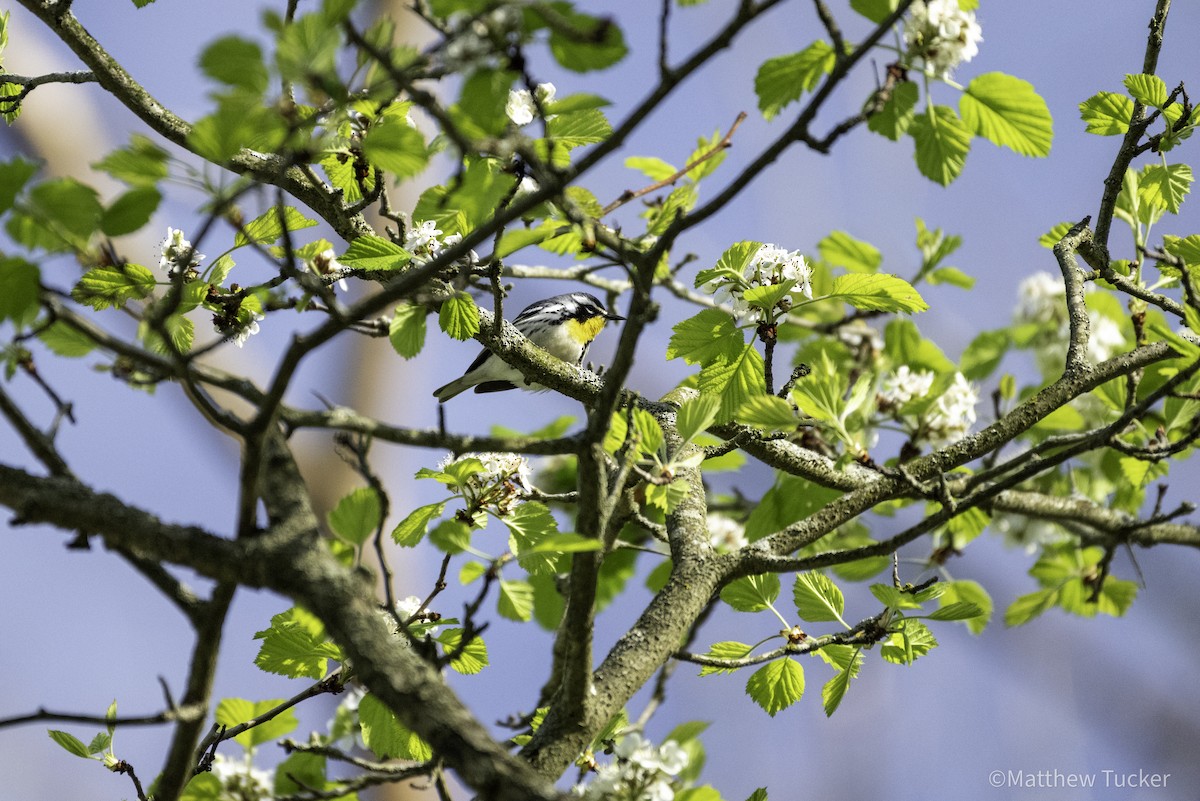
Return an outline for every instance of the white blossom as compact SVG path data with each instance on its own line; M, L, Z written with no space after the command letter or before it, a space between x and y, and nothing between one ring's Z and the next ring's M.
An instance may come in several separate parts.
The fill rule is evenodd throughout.
M251 311L249 321L238 330L232 334L232 340L237 347L242 348L245 344L249 337L259 333L260 330L259 321L265 319L265 315Z
M312 258L308 265L311 271L321 276L340 272L346 268L337 261L335 251L331 248L326 248ZM340 277L335 283L343 291L349 290L345 277Z
M608 801L672 801L675 796L674 777L687 766L689 759L687 751L674 741L668 741L659 748L637 733L629 733L614 746L615 762L599 766L588 785L574 788L576 794L588 799Z
M434 221L427 220L419 222L414 221L406 233L404 247L412 256L412 261L418 265L428 263L444 250L461 242L463 236L459 233L449 234L443 237L443 233ZM478 255L472 249L462 260L469 264L475 264L478 260Z
M1057 325L1066 322L1065 287L1062 278L1045 271L1040 271L1019 282L1018 288L1018 303L1014 320L1019 323L1053 324Z
M906 365L902 365L886 378L879 393L880 400L886 404L896 407L901 407L913 400L925 396L931 389L936 375L929 371L913 371Z
M773 317L777 320L785 316L792 303L791 292L798 292L812 300L812 269L799 251L789 251L772 244L762 244L745 266L742 276L735 278L728 275L719 276L704 284L702 290L714 294L714 299L720 304L730 306L737 316L751 315L759 319L767 319L767 311L752 307L744 297L747 290L759 287L776 286L789 282L793 284L791 290L776 305Z
M736 551L748 544L744 526L731 518L719 513L712 513L707 516L708 531L711 545L717 552L726 553Z
M1090 324L1090 335L1087 346L1087 353L1090 360L1094 362L1101 362L1110 358L1126 346L1125 338L1117 322L1106 316L1093 312L1089 314Z
M233 760L218 752L213 758L211 765L211 773L220 782L222 790L216 801L256 801L260 799L269 799L273 797L273 777L271 773L254 767L249 760Z
M159 244L160 260L159 265L161 269L166 270L170 275L174 275L177 271L197 268L205 256L194 251L191 242L186 239L183 230L168 227L166 236Z
M411 595L396 601L395 608L398 617L403 621L409 621L420 609L424 600L416 596ZM423 630L432 635L436 635L441 626L425 626Z
M1018 285L1018 300L1014 315L1014 322L1020 325L1035 325L1039 328L1030 341L1040 368L1046 373L1061 369L1065 358L1070 337L1070 327L1063 279L1041 270L1025 279ZM1088 310L1090 332L1086 353L1091 362L1105 361L1127 346L1125 337L1116 321L1093 309Z
M926 74L947 79L959 64L970 61L979 51L978 45L982 40L981 29L976 20L974 12L962 10L957 0L915 0L910 9L910 15L905 24L904 37L910 55L920 57Z
M978 401L978 392L961 373L956 373L953 381L944 393L935 401L926 421L926 435L933 447L942 447L965 437L977 419L975 408Z
M510 90L506 106L506 114L513 123L518 126L524 126L532 122L537 115L539 102L543 110L553 99L556 93L556 87L551 83L539 83L536 88L536 102L533 94L527 89L516 89Z

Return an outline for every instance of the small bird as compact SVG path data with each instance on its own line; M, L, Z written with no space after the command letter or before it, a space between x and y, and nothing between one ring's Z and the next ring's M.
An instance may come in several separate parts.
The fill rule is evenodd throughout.
M558 358L576 366L581 366L590 345L608 320L618 321L626 318L608 312L597 298L588 293L574 292L539 300L526 308L512 322L529 340ZM473 387L476 393L503 391L520 387L537 388L517 370L485 348L470 365L463 376L435 390L433 394L442 403Z

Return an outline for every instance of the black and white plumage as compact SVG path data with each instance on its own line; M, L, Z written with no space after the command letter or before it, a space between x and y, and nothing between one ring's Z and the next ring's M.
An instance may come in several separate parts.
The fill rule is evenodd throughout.
M610 313L596 297L588 293L574 292L539 300L526 308L513 320L513 325L532 342L556 357L575 366L581 366L590 345L608 320L624 320L622 316ZM538 390L542 388L527 380L518 369L509 365L485 348L471 364L463 376L435 390L433 394L442 403L472 387L476 393L493 392L519 388Z

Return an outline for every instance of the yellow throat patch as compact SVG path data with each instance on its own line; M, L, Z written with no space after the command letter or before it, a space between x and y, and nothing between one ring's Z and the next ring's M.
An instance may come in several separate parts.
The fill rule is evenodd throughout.
M604 317L599 316L583 321L570 319L565 322L566 329L572 339L582 344L590 343L604 327L606 321Z

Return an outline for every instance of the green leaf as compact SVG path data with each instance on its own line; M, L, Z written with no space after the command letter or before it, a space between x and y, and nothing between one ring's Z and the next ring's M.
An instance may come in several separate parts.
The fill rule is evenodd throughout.
M947 603L943 601L941 606L929 615L929 619L943 621L963 621L978 618L984 615L983 609L974 603L966 601L955 601Z
M239 247L249 244L272 244L282 237L285 229L290 232L307 228L317 225L316 221L305 217L301 212L287 205L282 210L274 206L241 228L235 236L234 247Z
M599 540L587 537L571 532L553 532L540 539L537 544L524 550L524 554L555 553L573 553L599 550L604 546Z
M1139 190L1139 194L1144 201L1161 207L1173 214L1178 214L1181 205L1194 179L1190 166L1186 164L1175 164L1173 165L1149 165L1143 170Z
M419 761L426 761L432 757L432 750L419 736L403 725L390 709L373 694L367 693L360 701L358 712L364 743L379 759L403 759Z
M753 646L734 641L715 642L704 655L711 658L717 659L740 660L748 656L753 650ZM717 667L702 665L699 674L701 676L734 672L738 668L729 668Z
M717 418L718 422L726 422L734 418L737 412L748 399L765 394L766 390L762 357L751 343L744 346L736 357L727 361L723 359L711 362L702 369L697 379L697 387L701 393L720 396L721 404Z
M845 231L834 231L818 243L818 248L822 258L834 265L843 267L852 272L873 273L877 271L882 262L882 255L878 249L866 242L855 238Z
M385 116L370 126L362 137L361 147L363 154L371 164L401 179L413 177L424 170L431 155L420 132L409 124L403 117Z
M420 353L424 345L426 334L426 319L428 312L423 306L401 304L396 307L389 328L389 341L396 352L406 359L411 359Z
M762 242L752 241L741 241L730 246L722 255L715 266L698 272L694 281L694 286L699 289L705 284L713 281L722 280L738 283L744 283L744 272L762 246Z
M964 350L960 363L960 370L968 380L980 380L991 375L1002 359L1011 343L1011 337L1006 329L993 330L979 333Z
M516 580L500 580L499 585L500 591L497 600L497 612L507 619L525 622L532 618L534 598L534 588L529 582Z
M459 553L470 547L471 529L467 524L454 518L441 521L429 534L430 542L436 547L446 553Z
M27 200L30 216L47 227L53 236L73 249L83 250L92 234L98 230L103 209L95 190L71 178L59 178L36 185L29 191Z
M553 573L557 571L558 558L555 552L548 553L534 551L535 547L550 535L558 533L557 523L547 507L540 502L530 501L518 505L503 521L510 531L510 547L517 556L519 564L531 574Z
M152 186L168 175L168 153L143 135L135 134L130 137L130 144L125 147L112 151L99 161L90 165L95 169L102 171L119 180L134 186ZM0 187L5 183L0 176ZM5 208L0 202L0 212Z
M916 326L910 319L896 319L889 322L885 328L885 354L894 365L908 364L912 370L925 369L937 373L943 373L954 370L955 366L933 342L922 337Z
M678 172L677 168L658 157L646 157L632 156L627 158L624 163L625 166L639 171L652 181L662 181L672 176Z
M140 265L129 263L119 265L93 268L84 274L72 290L72 299L98 310L110 307L120 307L127 301L133 299L144 299L150 295L156 284L156 277L151 271Z
M121 236L138 230L148 223L151 217L157 209L161 200L161 193L153 186L134 187L117 198L103 213L99 222L100 230L106 235L112 237Z
M88 336L60 320L39 332L38 337L49 350L57 355L72 358L81 357L92 351L96 346L95 342ZM3 267L0 263L0 320L4 317L2 308L6 298L3 288L3 280L2 275Z
M562 67L575 72L583 72L606 69L624 58L628 51L621 30L611 18L599 18L575 11L569 2L555 2L547 4L545 11L535 6L529 12L542 16L549 24L550 32L549 43L551 54Z
M824 574L816 571L811 571L797 575L793 587L793 599L799 615L803 620L810 622L819 622L836 621L844 623L842 616L844 609L844 596L835 583Z
M1112 92L1100 92L1079 104L1081 118L1086 124L1085 132L1103 136L1122 135L1128 130L1129 122L1132 116L1134 103L1125 95Z
M1044 589L1018 597L1006 610L1004 620L1006 626L1012 627L1022 625L1039 616L1054 605L1058 596L1058 591L1051 589Z
M896 8L899 0L851 0L850 4L851 8L872 22L878 24L887 18Z
M1168 98L1168 91L1165 83L1158 75L1148 74L1127 74L1124 80L1124 85L1135 100L1139 101L1145 105L1161 109L1166 103Z
M206 47L200 56L200 67L207 75L215 80L228 85L242 88L258 94L263 94L267 90L268 76L261 48L256 42L233 35L219 38Z
M399 246L384 238L371 235L364 235L355 239L345 253L338 257L338 261L348 267L371 271L400 269L411 262L411 254Z
M239 698L227 698L220 701L215 714L216 722L230 728L260 718L285 703L284 699L277 699L254 702ZM299 725L293 708L288 708L269 719L237 735L234 739L246 749L250 750L260 744L277 739L291 732Z
M1176 237L1165 238L1165 248L1172 255L1177 257L1189 266L1200 266L1200 234L1193 234L1182 238Z
M286 124L278 110L263 103L261 96L255 93L234 89L218 98L217 110L195 122L187 136L188 144L193 151L216 164L224 164L244 149L265 153L276 152L288 134Z
M868 129L893 141L898 141L908 130L915 115L915 109L919 96L918 83L909 81L897 85L881 110L868 118L867 123Z
M681 404L680 408L676 416L676 431L683 442L689 442L698 434L704 431L715 421L720 404L720 397L701 394Z
M735 610L741 612L756 612L768 609L780 593L780 580L776 574L766 573L737 579L726 585L720 592L720 598Z
M37 172L39 168L38 164L17 156L8 161L0 162L0 214L6 213L12 207L16 197L24 186Z
M1046 233L1039 237L1038 243L1044 248L1051 249L1066 236L1073 224L1069 222L1062 222L1057 224Z
M254 663L263 671L295 678L304 677L314 679L323 678L327 673L329 659L342 660L341 650L328 640L323 624L313 615L300 607L293 607L272 617L270 627L255 634L254 639L263 640Z
M841 670L822 687L822 700L825 713L829 718L836 711L845 695L852 677L850 670Z
M91 755L87 747L83 742L73 735L64 731L51 729L47 731L52 740L73 755L84 758L90 758Z
M897 664L910 664L936 647L938 643L926 626L918 620L906 619L902 621L902 630L893 634L881 647L880 654L884 660Z
M905 280L893 275L884 273L870 274L852 273L834 278L831 290L825 297L837 298L859 309L892 312L920 312L928 309L928 305L914 288Z
M482 638L476 634L463 646L460 654L450 661L450 667L458 673L466 675L473 675L478 673L489 664L486 646ZM463 640L464 630L460 628L444 630L435 638L442 644L444 654L448 655L460 647Z
M730 315L718 309L705 309L675 325L667 349L667 360L683 358L686 363L704 365L719 361L733 361L743 349L745 338Z
M758 105L765 118L769 120L776 116L784 107L798 99L804 92L812 90L824 75L831 71L835 62L835 55L832 46L821 40L817 40L801 51L793 54L768 59L758 69L754 83L755 92L758 98Z
M795 411L790 403L778 397L766 394L749 398L739 409L736 415L737 420L746 425L768 431L793 431L797 427L798 419Z
M957 268L948 266L935 269L927 276L927 281L932 285L946 284L968 290L973 289L976 279Z
M769 663L752 674L747 682L746 691L749 696L772 717L801 698L805 688L804 672L802 666L790 658L784 658Z
M954 110L948 107L934 105L914 117L908 131L915 141L915 157L918 168L922 175L943 186L947 186L961 173L971 142L972 132Z
M968 129L999 146L1006 147L1023 156L1045 157L1049 154L1053 138L1052 118L1044 100L1027 81L999 72L981 74L970 82L960 100L960 112Z
M471 339L480 329L478 308L470 295L463 291L459 291L443 302L439 314L439 325L443 331L453 338L459 340Z
M39 291L40 272L37 266L19 258L0 258L0 322L9 318L19 325L31 320L37 315Z
M445 505L444 501L421 506L414 510L395 526L391 534L394 542L403 547L413 547L418 544L425 534L431 521L443 513Z
M328 514L328 523L334 533L356 546L361 546L378 528L382 523L382 511L380 498L376 490L370 487L360 487L341 498L334 508Z

